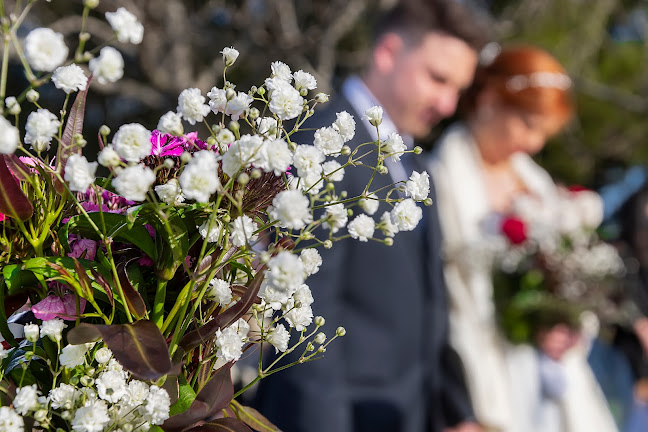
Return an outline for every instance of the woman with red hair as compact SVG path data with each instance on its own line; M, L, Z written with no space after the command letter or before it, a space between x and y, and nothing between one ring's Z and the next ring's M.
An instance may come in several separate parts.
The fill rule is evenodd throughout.
M430 162L429 171L434 178L446 259L444 271L450 306L450 335L454 347L462 359L477 419L487 431L518 432L607 432L617 430L602 394L586 361L586 349L577 345L574 333L564 326L557 326L542 334L537 347L510 345L498 329L493 293L491 262L474 253L499 227L504 215L511 214L517 201L526 196L543 204L537 207L550 216L558 190L548 173L534 162L531 156L542 149L546 141L564 128L573 116L572 81L558 61L544 50L526 45L499 50L499 46L489 45L471 87L464 96L460 108L465 120L451 126L438 142ZM521 241L524 232L517 229L515 238Z

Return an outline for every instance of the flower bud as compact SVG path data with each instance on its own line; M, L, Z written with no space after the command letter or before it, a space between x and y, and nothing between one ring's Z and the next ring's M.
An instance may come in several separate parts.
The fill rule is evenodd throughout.
M260 111L256 108L254 107L249 110L249 117L253 120L257 119L260 115Z
M321 92L319 93L317 93L315 97L316 102L321 103L325 103L329 101L329 95Z
M221 219L225 223L229 223L231 220L231 216L228 214L224 214Z
M316 316L314 319L314 323L319 327L323 326L325 323L325 321L324 317L320 316Z
M106 136L110 134L111 130L107 125L102 125L99 130L99 133L104 136Z
M346 210L347 212L347 216L349 217L353 216L354 212L351 208L347 208Z
M271 259L272 255L267 251L265 251L261 253L259 257L261 262L264 263L268 262Z
M326 341L326 337L325 333L321 332L317 334L314 339L314 342L318 344L322 344Z
M385 165L381 165L378 169L378 173L382 175L388 174L389 170L388 169Z
M317 352L322 353L324 353L326 350L327 349L323 346L319 346L317 350Z
M365 117L371 125L376 126L376 127L382 123L383 115L383 111L382 107L378 106L373 106L365 111Z
M24 335L26 339L30 342L35 343L39 338L39 326L31 323L24 326Z
M422 153L423 150L422 149L420 146L415 146L413 150L414 154L418 155Z
M95 355L95 359L98 363L103 364L107 363L110 359L112 355L111 351L107 347L103 347L96 351Z
M96 369L93 367L89 367L85 372L87 376L92 376L96 373Z
M335 189L335 185L333 183L329 182L328 184L327 182L326 189L328 191L333 191ZM329 201L331 200L330 196L328 199L327 197L327 201Z
M387 239L386 237L383 241L386 246L392 246L393 244L393 239L389 237Z
M239 122L235 121L231 121L228 125L228 127L232 132L236 133L240 130L240 126Z
M124 432L131 432L134 430L134 426L130 423L126 423L122 425L121 426L121 430Z
M433 204L433 200L432 199L428 197L429 198L426 198L423 202L425 206L431 206Z
M313 344L314 343L309 342L306 347L306 351L311 352L315 350L315 348Z
M7 107L8 113L12 115L16 115L20 114L21 110L21 108L17 101L16 97L10 96L12 97L7 97L5 100L5 106Z
M79 34L79 41L83 42L87 42L90 38L91 37L90 33L86 32L82 32L80 33Z
M253 94L257 93L258 89L256 86L252 86L249 91L250 95L255 95Z
M248 184L246 183L249 183L250 177L247 173L243 172L238 176L237 181L240 184L244 186Z
M351 154L351 149L348 145L344 145L341 150L341 155L346 156Z
M332 241L330 240L325 240L323 243L323 247L326 249L331 249L333 245Z
M226 91L226 99L229 101L236 97L236 92L234 89L230 88L229 87Z
M237 50L232 47L226 47L221 52L226 67L228 67L234 64L234 63L237 59L239 55L239 54L238 50Z
M93 385L94 383L94 379L89 376L85 375L80 378L80 382L82 386L89 387Z
M188 163L191 161L192 157L191 153L190 153L186 151L182 153L180 157L182 163Z
M304 88L303 88L299 90L300 95L304 97L307 96L308 92L308 89Z
M348 194L349 193L345 190L344 190L340 192L340 198L343 199L347 198Z
M336 335L340 337L345 336L346 332L345 328L341 326L336 329Z
M70 410L66 410L61 413L61 418L65 420L71 420L73 416L73 415Z
M90 9L92 9L96 8L99 4L99 0L84 0L84 6Z
M217 141L216 140L213 136L209 136L206 141L207 144L211 147L213 147L217 145Z
M73 135L73 140L74 144L82 148L83 148L87 145L87 141L84 138L82 134L78 133L77 133Z
M32 89L30 89L26 94L26 98L29 102L34 103L34 102L38 101L40 95L39 94L36 90Z
M251 172L251 178L256 179L260 178L263 174L263 173L260 169L256 168L254 168Z
M263 87L259 87L258 89L258 93L261 97L262 96L266 93L266 89Z
M307 231L305 231L300 235L300 239L303 240L311 240L315 237L314 236L311 232Z

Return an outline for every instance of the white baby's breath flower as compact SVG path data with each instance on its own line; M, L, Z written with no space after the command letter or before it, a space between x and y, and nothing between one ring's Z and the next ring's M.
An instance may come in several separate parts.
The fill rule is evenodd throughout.
M401 157L403 151L405 151L406 147L402 138L398 133L393 132L388 135L387 139L381 144L384 146L383 151L388 154L390 154L391 159L395 161L399 161Z
M136 380L131 380L128 384L125 395L123 396L122 401L130 407L140 406L140 405L144 404L148 397L150 392L149 389L149 385L142 381Z
M112 353L110 349L106 347L102 347L95 352L95 360L100 364L104 364L111 360L112 354Z
M348 217L347 210L344 206L344 204L338 203L339 204L327 205L326 210L326 216L325 214L326 222L322 225L326 228L331 229L333 233L337 233L341 228L345 227L348 221Z
M169 417L170 405L171 405L170 398L167 391L154 385L149 387L149 392L144 410L148 418L150 419L150 423L156 425L162 424Z
M86 89L88 80L82 68L75 64L70 64L69 66L59 67L55 70L51 80L57 88L62 89L65 93L69 94L75 91L81 91Z
M101 400L97 400L90 399L84 406L77 409L71 422L72 428L75 432L100 432L104 430L105 426L109 423L110 419L107 406L105 402Z
M177 110L178 114L192 125L195 125L196 122L202 122L204 117L208 114L210 110L209 105L205 104L205 98L201 93L200 89L196 88L189 88L182 91L179 96Z
M116 12L107 12L105 15L107 20L116 34L119 41L125 43L141 44L143 37L144 27L135 16L124 8L120 7Z
M406 183L406 194L412 197L412 199L419 201L424 200L428 197L430 189L429 173L425 172L421 173L414 171L411 175L409 179Z
M299 70L293 74L295 82L294 84L296 89L301 91L302 89L307 90L312 90L316 88L317 84L315 77L311 74L302 70Z
M206 297L211 300L218 302L220 305L225 306L232 302L232 292L230 284L226 281L218 278L215 278L210 281L209 288L206 293Z
M271 329L268 333L266 338L269 343L275 347L276 352L285 352L287 349L290 336L290 333L288 332L283 324L278 324L277 326Z
M116 371L105 371L96 379L95 383L99 397L102 399L112 403L116 403L125 395L127 387L126 386L126 382L122 374Z
M218 165L217 158L214 152L207 150L202 150L193 154L193 157L184 169L179 179L180 185L185 196L190 199L193 199L199 202L208 202L210 198L216 191L220 185L220 181L218 177Z
M232 47L226 47L221 51L222 57L223 55L223 60L226 66L230 66L234 64L234 63L237 59L239 55L239 51Z
M52 113L46 109L40 108L38 110L29 114L25 127L26 133L24 140L26 144L32 144L32 147L37 151L41 151L48 150L52 139L57 132L61 124L58 118Z
M322 166L323 170L323 174L328 177L329 180L333 182L338 182L343 180L345 174L345 170L339 162L332 160L325 162Z
M0 154L13 154L17 148L19 143L19 133L18 129L11 124L6 118L0 116Z
M276 61L271 64L272 76L274 78L278 78L289 83L292 81L292 76L291 71L289 66L284 63L280 61Z
M360 241L365 242L374 235L375 227L375 223L373 219L365 214L357 215L347 226L348 231L352 238L357 239Z
M11 352L11 350L9 349L5 349L0 343L0 361L7 357L8 357Z
M177 179L174 178L169 180L166 184L162 185L158 185L154 187L154 189L159 198L165 203L169 205L178 205L185 201L185 198L183 194L179 183Z
M169 111L160 118L156 129L165 134L170 134L176 136L183 136L184 130L182 123L182 119L180 115L172 111Z
M298 176L303 177L310 175L320 175L322 171L322 163L325 159L324 153L318 148L312 145L298 145L294 154L294 164L298 171Z
M40 333L39 326L36 324L31 323L24 326L23 330L25 338L26 339L30 342L34 343L39 339Z
M22 415L26 415L30 412L35 411L39 406L38 397L39 399L39 393L35 384L28 386L20 387L16 389L16 395L12 402L14 408L18 413Z
M155 175L151 169L139 163L138 165L130 166L123 169L116 178L112 180L112 184L119 195L129 200L136 201L144 201L149 190L155 181Z
M381 230L386 237L394 237L399 231L398 227L392 223L391 216L390 212L385 211L382 216L379 226Z
M262 168L268 172L274 172L275 175L280 175L285 172L293 162L293 155L289 148L287 143L282 139L276 139L271 141L268 141L264 147L267 165Z
M62 338L62 332L67 326L62 319L56 318L46 321L41 324L40 331L41 337L48 337L54 341L60 341Z
M2 406L0 409L0 430L8 432L24 432L24 421L22 417L18 414L10 407L6 406Z
M305 271L307 275L312 275L318 272L322 262L321 256L317 250L312 248L302 250L299 258L302 262Z
M98 165L97 162L89 163L84 156L78 154L74 154L69 157L65 169L64 180L68 182L70 190L76 192L86 192L95 179L95 173Z
M284 317L286 321L290 326L299 332L303 331L312 323L313 319L313 313L312 309L310 305L304 305L300 307L295 307L293 299L282 308L287 311Z
M230 240L234 246L240 247L250 242L254 241L258 238L258 234L253 234L258 229L258 225L247 215L243 215L236 218L232 223L232 227L230 235Z
M210 221L208 220L203 223L198 229L199 233L201 234L202 238L206 239L207 242L213 243L219 240L222 233L222 223L218 219L214 219L211 223L211 231L207 232Z
M273 83L274 88L271 92L269 108L271 112L278 116L282 120L290 120L297 117L302 112L305 101L298 91L287 82L282 80L275 80Z
M214 87L207 93L207 97L210 99L208 104L212 111L216 114L220 112L225 112L228 100L227 102L226 90Z
M59 360L62 366L71 369L84 363L85 355L89 349L92 344L82 344L78 345L66 345L62 350Z
M116 152L124 159L129 162L138 162L143 158L150 155L152 147L151 138L151 132L139 123L131 123L120 126L113 139L113 145Z
M344 144L344 140L338 131L332 127L325 127L317 130L314 135L314 145L326 155L332 155L337 158Z
M89 69L100 84L115 82L122 78L124 71L124 60L120 52L114 48L109 46L101 49L99 57L91 59L89 62Z
M345 111L341 111L343 112L337 113L337 118L335 122L332 127L337 130L345 142L350 141L355 135L355 131L356 123L352 115Z
M222 162L222 169L228 176L232 177L237 174L240 170L249 166L252 164L256 164L260 161L259 157L263 155L263 148L266 143L262 136L255 135L243 135L239 140L232 143L230 147L223 157Z
M369 215L375 214L379 207L380 202L376 194L370 194L365 198L359 199L359 204L363 211Z
M410 231L414 229L422 218L422 209L416 205L415 201L411 199L406 199L395 205L391 212L391 219L393 224L397 226L400 231Z
M67 409L71 409L73 406L79 393L73 385L62 383L59 386L51 390L48 395L48 399L50 402L52 408L57 409L62 408Z
M299 191L293 190L281 191L273 200L272 205L269 209L269 213L272 218L279 221L280 226L293 229L300 229L312 221L312 216L310 212L308 198Z
M318 194L323 187L324 183L321 173L316 173L312 172L300 178L296 178L299 183L299 190L303 192L307 192L312 195Z
M27 35L24 45L24 53L28 63L34 70L50 72L53 71L59 66L65 62L68 54L68 49L64 41L64 36L60 33L55 32L51 29L47 28L36 28Z
M232 132L228 129L221 129L216 135L216 140L219 144L219 148L223 153L227 151L229 145L234 142L236 138Z
M367 119L373 126L377 126L382 123L383 113L383 108L380 106L373 106L365 111L364 119Z
M278 126L277 120L271 117L264 117L256 119L258 133L265 136L268 139L275 139L279 137L280 133Z
M298 287L304 283L305 275L303 262L297 256L287 251L282 251L268 261L268 269L266 275L269 284L278 289L283 290L292 294Z
M238 92L236 96L227 102L225 109L225 114L231 116L232 120L238 120L249 107L253 100L247 93L242 92Z
M236 361L242 356L242 348L250 328L249 324L244 319L240 318L239 320L230 326L222 330L217 330L216 335L216 345L217 349L216 356L228 362L232 361Z
M97 159L100 165L104 166L109 168L118 166L121 162L121 158L117 152L115 151L114 146L111 144L105 147L99 154Z

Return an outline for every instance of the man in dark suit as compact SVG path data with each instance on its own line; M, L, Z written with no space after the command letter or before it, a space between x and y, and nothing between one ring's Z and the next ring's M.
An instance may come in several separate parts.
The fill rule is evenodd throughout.
M424 218L416 230L397 234L392 246L348 239L337 243L332 249L322 251L324 263L318 273L307 279L315 299L314 312L327 318L324 330L330 338L339 324L347 328L346 336L334 342L321 359L280 372L262 380L258 393L258 408L284 431L379 432L414 432L452 430L465 432L482 430L474 422L459 360L448 344L448 315L440 252L440 233L436 210L432 206L424 208ZM379 25L370 63L363 76L348 78L339 95L304 127L314 128L331 125L336 119L336 112L347 111L357 120L356 136L349 144L351 148L378 139L375 128L361 118L369 107L380 104L386 111L380 129L381 140L393 132L398 132L411 150L415 138L425 137L439 120L454 113L460 92L470 84L484 38L481 29L469 10L456 1L422 1L399 4ZM414 171L424 172L422 158L406 154L398 161L386 160L389 173L374 178L371 191L406 179ZM371 174L371 170L356 167L347 170L344 180L335 188L356 196L361 193ZM389 207L382 202L379 215Z

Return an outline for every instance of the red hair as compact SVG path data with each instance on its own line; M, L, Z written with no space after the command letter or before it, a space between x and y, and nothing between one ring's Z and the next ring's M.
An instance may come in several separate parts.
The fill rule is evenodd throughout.
M480 94L487 89L494 91L502 102L510 107L540 114L554 115L560 118L563 124L567 123L573 114L574 108L571 91L571 83L565 70L557 60L547 52L537 47L525 46L505 48L495 57L491 63L478 68L472 85L465 95L461 103L462 110L470 114L476 110Z

